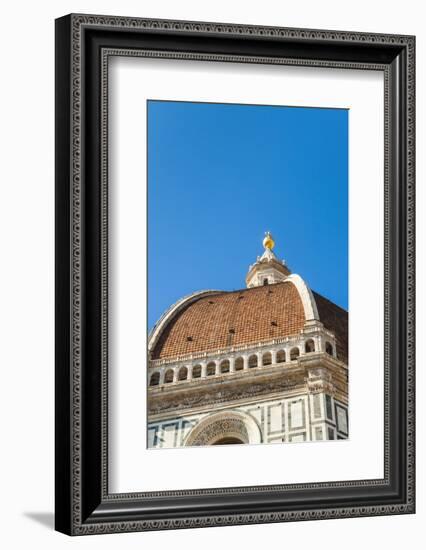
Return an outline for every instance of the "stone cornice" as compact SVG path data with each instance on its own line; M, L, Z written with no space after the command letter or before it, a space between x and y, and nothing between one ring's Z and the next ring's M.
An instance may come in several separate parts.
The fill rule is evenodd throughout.
M162 401L158 408L155 403L148 411L148 421L151 422L168 418L177 414L183 414L187 416L191 414L210 413L216 408L220 409L257 403L261 400L279 399L283 397L283 391L286 397L301 395L306 395L304 382L291 384L291 381L283 381L273 389L271 382L270 387L264 384L251 385L246 391L211 391L206 397L200 395L189 397L183 402L180 399L175 401L175 405Z
M283 392L287 398L294 392L315 393L322 391L337 395L341 401L347 402L347 367L336 359L324 354L315 354L317 357L301 358L296 362L286 365L273 365L266 367L261 367L205 379L199 379L149 388L149 417L150 421L159 414L169 415L178 411L201 410L205 407L210 410L216 405L224 406L247 401L256 400L263 397L283 397Z

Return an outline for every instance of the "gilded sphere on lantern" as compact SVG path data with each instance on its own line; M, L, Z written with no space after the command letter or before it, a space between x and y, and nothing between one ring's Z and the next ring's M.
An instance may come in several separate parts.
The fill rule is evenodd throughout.
M265 234L265 238L263 240L263 247L271 250L274 248L275 244L274 240L270 232L268 232Z

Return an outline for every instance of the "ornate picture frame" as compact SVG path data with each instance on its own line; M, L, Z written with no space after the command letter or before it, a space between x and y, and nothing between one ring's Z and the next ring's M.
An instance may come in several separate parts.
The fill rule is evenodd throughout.
M56 530L71 535L78 535L197 527L415 513L414 390L414 247L415 121L415 37L407 36L210 23L72 14L56 20L56 412L56 474ZM108 487L108 232L108 61L113 56L220 61L382 71L384 78L384 198L385 226L384 261L385 301L384 332L384 479L234 487L138 493L110 493Z

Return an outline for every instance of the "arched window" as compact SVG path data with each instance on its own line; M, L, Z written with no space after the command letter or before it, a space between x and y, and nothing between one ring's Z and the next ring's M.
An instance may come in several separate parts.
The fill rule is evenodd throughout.
M166 371L164 381L166 383L172 383L174 378L174 373L173 369L170 369Z
M333 347L331 343L327 341L325 345L325 349L326 353L332 356L333 356Z
M262 364L263 366L267 366L272 364L272 356L271 352L267 352L263 354L262 359Z
M181 381L186 380L188 376L188 371L187 367L182 367L179 369L178 376L178 380Z
M159 372L155 372L151 375L150 382L150 386L155 386L159 385L160 378L160 374Z
M290 352L290 359L291 361L296 360L299 356L300 355L299 348L295 347L296 348L292 348Z
M229 360L223 360L220 364L220 372L223 373L228 373L230 370L230 364Z
M202 370L201 365L195 365L192 370L192 378L200 378Z
M305 351L306 353L310 353L315 351L315 344L313 340L314 339L310 339L305 342Z
M244 366L244 361L243 357L238 357L235 361L235 371L238 371L243 370Z
M258 366L258 360L257 355L252 355L249 357L248 364L249 368L253 368Z
M278 363L282 363L286 361L286 355L284 350L279 350L277 353L276 358L276 362Z
M206 372L207 376L214 376L216 373L216 366L215 362L210 362L207 364L207 368Z

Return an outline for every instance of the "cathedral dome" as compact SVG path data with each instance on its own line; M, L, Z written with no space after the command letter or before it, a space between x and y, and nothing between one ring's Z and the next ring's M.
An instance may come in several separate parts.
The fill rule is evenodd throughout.
M209 291L197 292L181 300L171 307L160 319L151 332L148 347L151 360L176 359L195 354L209 354L235 347L260 345L267 342L300 335L304 330L318 324L334 334L336 345L336 356L343 361L347 362L348 334L348 317L347 312L320 295L312 292L300 276L296 274L292 274L283 261L279 260L272 251L275 243L272 236L268 231L263 242L265 252L250 268L246 278L247 288L235 291Z

